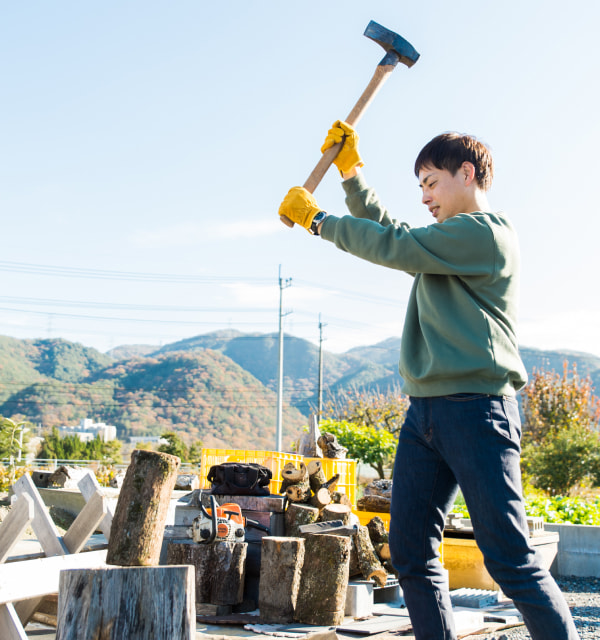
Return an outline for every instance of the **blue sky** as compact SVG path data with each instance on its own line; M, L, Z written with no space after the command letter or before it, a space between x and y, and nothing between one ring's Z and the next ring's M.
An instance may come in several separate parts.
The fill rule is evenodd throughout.
M597 297L599 217L597 198L600 164L598 2L537 1L400 3L396 1L301 2L101 1L3 2L0 6L0 58L2 86L0 197L3 226L0 302L0 334L24 338L62 337L104 350L126 343L162 344L224 327L263 333L278 331L279 273L293 281L283 294L286 332L318 342L320 316L327 350L338 351L400 335L411 277L354 259L302 230L283 227L275 212L290 186L303 183L319 158L319 148L332 121L346 116L372 75L384 51L361 34L372 19L407 38L422 55L413 68L398 66L359 124L365 176L395 217L417 227L431 222L411 167L421 146L441 131L455 130L475 134L492 147L497 173L489 198L492 208L506 210L519 231L523 261L519 342L524 346L586 351L600 356L600 304ZM332 169L315 194L321 207L337 215L346 212L339 178Z

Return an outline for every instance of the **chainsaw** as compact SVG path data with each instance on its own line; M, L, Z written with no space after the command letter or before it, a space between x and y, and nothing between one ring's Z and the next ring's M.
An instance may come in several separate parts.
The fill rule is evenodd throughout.
M230 542L243 542L245 538L245 532L246 526L251 526L270 533L270 529L258 523L243 516L240 506L235 503L227 503L217 506L215 497L210 495L211 506L208 510L200 503L201 514L193 520L191 530L191 537L197 543Z

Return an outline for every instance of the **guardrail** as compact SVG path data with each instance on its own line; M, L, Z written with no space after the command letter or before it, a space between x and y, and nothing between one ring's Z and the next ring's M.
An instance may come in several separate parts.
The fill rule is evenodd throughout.
M35 469L42 469L55 470L61 466L97 467L102 466L106 466L121 470L126 470L129 464L125 463L114 464L106 460L84 460L62 459L44 459L38 458L18 461L7 458L2 458L0 463L5 465L26 466ZM194 463L185 462L180 465L180 473L193 473L199 471L199 465Z

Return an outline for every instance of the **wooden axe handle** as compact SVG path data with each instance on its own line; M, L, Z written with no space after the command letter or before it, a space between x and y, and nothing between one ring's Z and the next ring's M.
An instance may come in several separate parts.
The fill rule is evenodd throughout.
M378 65L371 80L359 99L345 120L350 125L355 127L378 91L394 69L396 65ZM328 149L322 154L321 158L305 182L303 187L311 193L315 191L318 186L341 149L343 141L334 145ZM281 221L290 228L294 226L294 222L285 216L280 216Z

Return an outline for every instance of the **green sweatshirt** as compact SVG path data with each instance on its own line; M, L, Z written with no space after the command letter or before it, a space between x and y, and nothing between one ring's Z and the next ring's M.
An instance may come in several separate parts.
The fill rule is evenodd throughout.
M353 217L327 216L321 227L321 236L343 250L373 263L407 272L414 277L402 337L399 371L404 381L402 392L417 397L439 396L460 393L479 393L512 396L527 382L527 375L519 355L515 330L517 313L519 252L516 234L508 218L500 213L479 212L457 215L442 222L418 229L392 220L374 192L360 175L342 183L346 193L346 203Z

